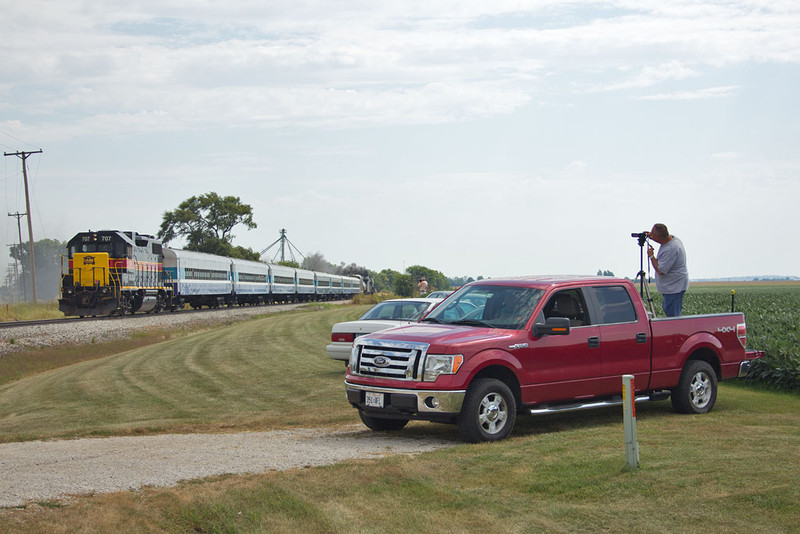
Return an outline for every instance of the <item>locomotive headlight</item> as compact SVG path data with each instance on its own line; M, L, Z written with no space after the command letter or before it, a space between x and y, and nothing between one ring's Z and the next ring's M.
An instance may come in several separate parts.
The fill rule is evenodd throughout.
M428 354L426 358L423 377L423 381L429 382L433 382L441 375L450 375L455 374L463 363L463 355L460 354L450 355Z

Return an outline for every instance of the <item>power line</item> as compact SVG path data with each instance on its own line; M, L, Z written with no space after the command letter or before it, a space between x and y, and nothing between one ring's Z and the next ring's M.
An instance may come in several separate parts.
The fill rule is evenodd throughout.
M29 146L29 147L33 147L37 148L40 153L41 149L35 145L31 143L29 143L13 135L1 129L0 128L0 133L1 133L19 142ZM3 144L1 145L8 148L12 148L10 146Z

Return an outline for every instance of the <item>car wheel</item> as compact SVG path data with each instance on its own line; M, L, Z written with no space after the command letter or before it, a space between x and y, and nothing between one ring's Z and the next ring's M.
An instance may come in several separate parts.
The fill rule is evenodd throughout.
M363 411L359 410L359 415L363 423L372 430L377 431L398 431L403 429L409 421L408 419L393 419L377 417L365 414Z
M466 441L473 443L484 441L495 441L504 439L510 434L514 427L516 416L516 401L509 387L503 382L496 379L484 378L475 380L468 388L462 409L457 419L459 430Z
M715 372L707 362L698 359L687 362L682 372L677 387L671 390L671 399L674 410L679 413L694 414L708 413L714 406L717 394L717 378Z

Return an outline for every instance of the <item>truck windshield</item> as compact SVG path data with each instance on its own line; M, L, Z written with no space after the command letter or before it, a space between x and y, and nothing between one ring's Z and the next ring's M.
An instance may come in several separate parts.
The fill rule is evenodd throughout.
M433 310L423 321L447 324L460 324L508 329L524 329L544 291L540 289L510 286L480 285L474 285L463 289Z

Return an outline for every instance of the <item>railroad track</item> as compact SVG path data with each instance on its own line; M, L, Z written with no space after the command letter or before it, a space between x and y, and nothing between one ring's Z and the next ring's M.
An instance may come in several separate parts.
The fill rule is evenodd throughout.
M24 321L6 321L0 322L0 329L5 329L25 327L42 325L57 324L66 324L70 322L78 322L90 320L105 319L111 319L111 317L95 318L90 318L68 317L70 318L36 320Z

